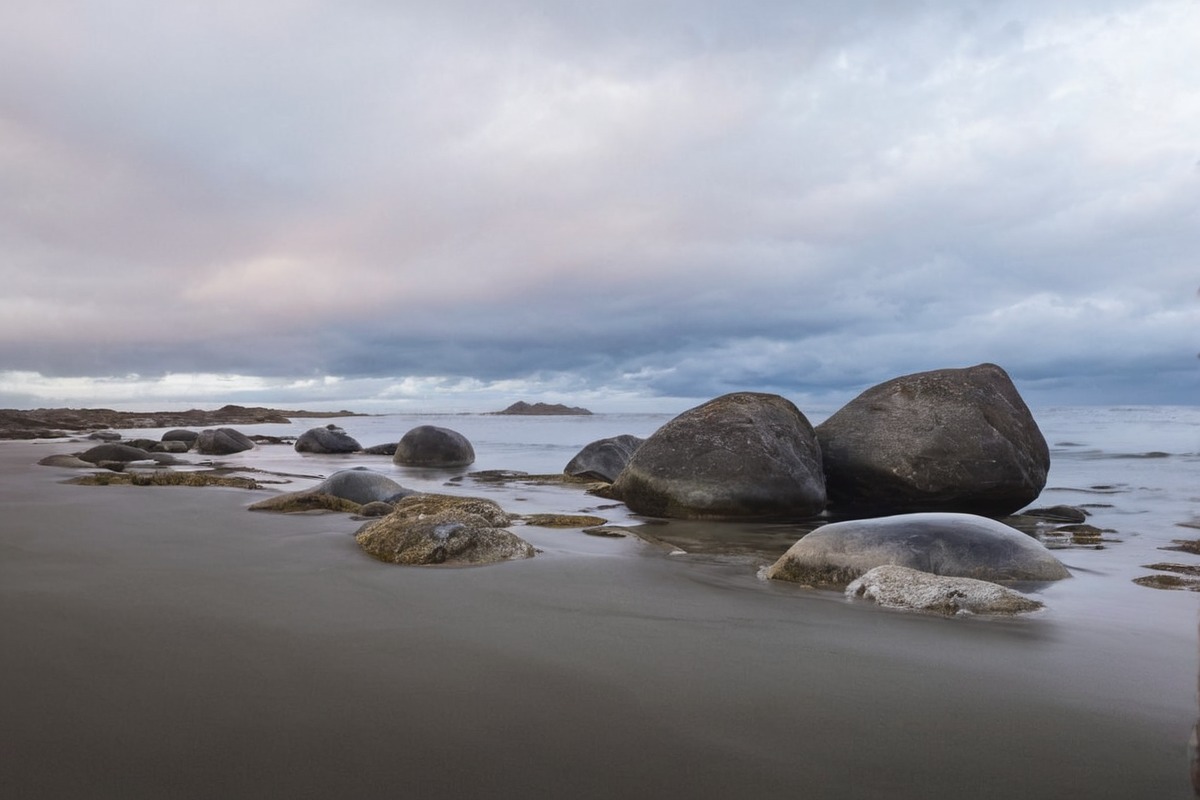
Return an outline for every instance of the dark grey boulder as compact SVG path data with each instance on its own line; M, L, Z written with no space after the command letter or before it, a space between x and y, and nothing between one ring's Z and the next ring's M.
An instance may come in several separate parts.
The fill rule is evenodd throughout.
M773 394L742 392L721 396L679 415L657 431L638 448L612 486L612 495L640 514L691 519L732 519L805 517L821 513L826 501L819 446L811 424L790 401Z
M227 455L250 450L255 447L254 442L237 430L226 427L207 429L200 432L197 439L196 448L199 453L209 455Z
M102 461L125 462L153 460L151 454L145 450L125 444L113 443L105 443L91 448L79 454L79 458L86 462L97 464Z
M1070 577L1069 572L1048 549L1031 537L992 519L975 515L954 513L919 513L833 523L819 528L800 539L767 570L768 578L809 584L846 584L877 566L897 565L937 575L972 578L988 581L1050 581Z
M1029 410L1004 370L990 363L967 368L938 370L899 377L865 391L817 427L831 509L845 515L871 515L924 511L966 512L994 516L1010 514L1037 498L1045 484L1050 462L1048 446Z
M397 448L397 442L385 443L365 448L362 452L369 455L376 455L393 456Z
M114 442L122 439L122 435L116 431L96 431L88 435L86 438L90 440L94 440L106 442Z
M189 448L194 445L199 437L199 432L184 429L174 429L166 432L160 437L162 442L179 441L186 443Z
M452 467L465 466L474 462L475 454L472 445L462 434L447 428L427 425L414 428L406 433L397 444L393 459L394 463L410 466L435 467Z
M355 468L338 471L332 474L319 484L314 490L361 504L377 501L386 501L393 502L397 499L417 493L416 490L408 489L385 475L363 468Z
M362 449L359 443L338 426L330 424L326 426L309 429L298 438L294 446L295 452L303 452L321 454L352 453Z
M589 477L612 483L627 464L635 451L644 443L644 439L631 435L621 435L594 441L585 446L564 468L564 473L574 477Z

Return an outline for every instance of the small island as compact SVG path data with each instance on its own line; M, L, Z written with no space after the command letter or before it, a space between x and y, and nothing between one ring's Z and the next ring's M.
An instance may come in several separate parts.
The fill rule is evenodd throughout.
M590 410L580 407L571 407L561 404L550 404L539 402L531 404L523 401L517 401L504 410L492 413L498 415L593 415Z

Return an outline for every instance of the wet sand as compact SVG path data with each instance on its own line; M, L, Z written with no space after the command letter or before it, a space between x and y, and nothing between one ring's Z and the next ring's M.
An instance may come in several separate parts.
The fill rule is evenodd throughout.
M5 796L115 798L287 797L806 798L1191 798L1185 744L1196 715L1195 613L1179 622L1189 598L1158 592L1147 613L1176 617L1130 634L1096 618L1054 610L1023 620L945 619L886 611L830 593L761 582L745 567L716 560L681 560L633 539L596 539L573 532L522 529L544 553L529 561L475 569L402 568L373 562L352 541L356 523L341 515L283 517L244 510L263 495L230 489L64 486L65 471L32 466L48 449L27 443L0 443L0 712Z

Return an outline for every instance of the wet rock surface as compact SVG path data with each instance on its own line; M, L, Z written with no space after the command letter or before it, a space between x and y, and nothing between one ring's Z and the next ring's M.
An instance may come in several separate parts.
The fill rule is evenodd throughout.
M961 614L1011 615L1030 612L1042 608L1043 604L1010 589L990 582L968 578L936 575L896 565L884 565L872 569L849 584L845 591L846 597L857 597L873 601L885 607L935 613L949 616Z
M475 453L473 447L466 437L456 431L443 427L424 425L409 430L398 442L393 457L395 463L408 466L431 467L454 467L467 466L475 461Z

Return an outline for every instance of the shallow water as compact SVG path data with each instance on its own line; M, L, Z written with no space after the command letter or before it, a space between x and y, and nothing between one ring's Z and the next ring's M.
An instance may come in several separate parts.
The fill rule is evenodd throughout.
M946 619L886 611L827 592L758 580L756 544L786 542L788 525L739 526L741 546L732 553L691 555L629 539L602 539L571 531L518 527L543 553L533 560L478 569L408 569L377 563L360 552L350 534L359 524L342 515L277 516L244 511L262 492L216 489L69 486L64 471L31 466L43 454L81 449L72 443L0 443L0 632L0 707L7 785L19 797L408 796L638 797L1189 797L1184 743L1196 716L1197 594L1146 589L1131 582L1156 561L1200 562L1200 557L1159 550L1175 538L1200 538L1187 524L1200 508L1200 414L1196 409L1048 409L1037 416L1055 452L1050 484L1039 503L1093 504L1091 523L1113 530L1103 547L1058 550L1074 578L1034 589L1048 609L1020 620ZM584 443L617 433L649 434L668 418L654 415L534 418L459 415L333 419L366 446L396 439L417 423L453 427L473 440L480 468L556 473ZM299 455L283 445L228 458L247 467L299 475L281 489L303 488L340 467L368 465L414 488L487 495L511 511L597 511L621 526L649 522L575 488L452 481L463 472L397 468L385 457ZM240 427L247 433L297 434L324 421L304 420L289 426ZM684 534L704 539L704 523L673 523Z

